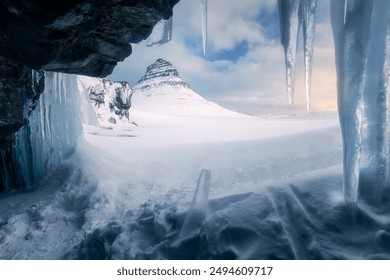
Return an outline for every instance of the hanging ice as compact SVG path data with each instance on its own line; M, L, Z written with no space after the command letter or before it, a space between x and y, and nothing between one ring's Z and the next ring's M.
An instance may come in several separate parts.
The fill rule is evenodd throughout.
M390 1L356 0L331 0L331 18L335 44L338 87L339 114L344 146L344 193L346 202L355 205L359 197L368 201L375 202L380 202L382 192L388 181L389 165L388 129L387 94L388 89L389 63Z
M211 178L211 171L206 169L202 169L198 181L194 197L190 208L187 214L180 232L179 237L191 236L191 234L199 230L202 224L207 211L208 206L208 202L209 186Z
M207 11L207 0L200 0L201 10L201 17L202 33L203 51L204 55L206 55L207 43L207 16L208 18Z
M278 6L280 19L281 39L281 43L284 49L285 54L286 76L286 81L288 101L289 105L294 103L294 94L295 72L295 66L297 47L298 35L300 23L299 9L300 5L300 0L278 0Z
M172 38L172 17L167 20L162 20L156 24L151 34L146 41L146 46L148 47L159 46L168 42L173 39Z
M49 169L54 167L72 153L82 135L82 131L81 122L79 116L79 106L76 79L74 75L46 72L45 75L45 88L40 97L39 103L28 119L28 123L17 132L15 138L12 148L12 163L6 171L18 178L9 182L8 189L22 185L28 188L33 187Z
M307 110L310 111L310 90L313 49L313 45L315 26L315 21L317 5L318 0L278 0L278 6L280 19L281 39L281 43L284 49L285 54L286 76L286 82L288 101L289 104L294 104L295 68L297 48L300 25L303 24L304 39L305 73L305 82L306 102Z
M303 3L303 25L304 47L304 54L305 76L305 85L306 107L308 112L310 112L310 105L311 83L312 64L313 56L313 45L315 30L315 21L317 8L317 4L318 0L305 0Z

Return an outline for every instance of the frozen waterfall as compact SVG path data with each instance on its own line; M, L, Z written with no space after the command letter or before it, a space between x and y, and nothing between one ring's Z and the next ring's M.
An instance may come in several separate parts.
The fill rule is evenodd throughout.
M5 189L9 189L24 186L27 188L33 188L47 171L58 164L72 153L82 135L82 127L79 115L80 110L79 106L77 89L76 76L58 73L45 72L45 88L39 99L37 106L28 119L28 123L17 132L15 138L11 151L2 151L2 160L4 164L6 155L8 164L3 169L3 177L8 179L4 181Z

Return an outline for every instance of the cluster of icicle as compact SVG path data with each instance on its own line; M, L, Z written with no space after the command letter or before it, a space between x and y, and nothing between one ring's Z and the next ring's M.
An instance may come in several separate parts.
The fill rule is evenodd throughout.
M278 0L278 6L280 19L281 43L284 49L285 55L286 74L288 102L290 104L294 103L295 66L299 32L301 25L303 30L304 48L305 81L306 107L309 113L310 109L310 96L311 78L313 54L313 42L314 38L316 13L318 0Z
M390 44L390 1L362 0L331 0L331 20L335 46L339 116L342 132L344 151L344 195L346 203L356 205L359 197L369 202L380 202L384 189L389 186L390 159L389 128L389 66ZM307 107L310 111L310 85L317 0L278 0L281 32L281 42L285 52L288 101L293 104L294 98L294 79L295 65L299 28L303 25L306 96Z
M159 46L168 42L172 39L172 17L167 20L161 20L154 28L151 34L146 41L146 46L148 47ZM201 12L201 20L202 36L203 54L206 55L207 43L207 0L200 0Z
M356 204L358 197L372 203L380 203L385 189L389 187L389 173L390 169L389 158L390 139L389 122L389 79L390 41L390 1L366 0L331 0L331 18L335 47L336 59L339 115L342 132L344 148L344 194L347 203Z

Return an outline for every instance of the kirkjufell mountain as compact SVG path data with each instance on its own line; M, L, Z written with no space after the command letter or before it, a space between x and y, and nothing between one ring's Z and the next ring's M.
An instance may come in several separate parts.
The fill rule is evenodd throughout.
M148 67L145 74L133 88L132 104L134 109L152 112L161 114L180 115L205 116L243 116L242 114L228 110L213 102L207 100L192 90L187 82L182 79L174 66L169 62L160 58Z

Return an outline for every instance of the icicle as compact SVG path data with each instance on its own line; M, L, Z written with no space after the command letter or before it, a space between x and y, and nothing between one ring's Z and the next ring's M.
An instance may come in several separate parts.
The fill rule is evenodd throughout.
M389 26L387 31L386 48L385 64L384 71L384 78L386 82L385 86L386 96L386 127L389 128L390 126L390 28ZM384 143L388 143L386 153L386 160L385 179L386 183L385 187L390 188L390 131L386 131Z
M365 200L376 204L381 201L383 190L386 184L386 176L388 167L387 141L388 129L386 120L387 108L386 104L388 65L388 49L387 38L390 27L390 2L388 1L378 4L379 1L373 1L372 5L367 5L366 9L372 9L370 16L370 21L367 20L367 34L363 33L364 37L359 37L367 40L367 46L365 58L365 67L363 75L362 101L364 111L362 142L362 159L360 173L359 194Z
M156 24L151 34L146 41L146 46L149 47L159 46L168 42L172 40L172 28L173 24L172 21L172 17L167 20L162 20Z
M346 21L346 16L347 12L348 0L343 1L345 2L344 5L344 13L343 22L345 25Z
M202 169L198 181L194 197L190 208L187 214L180 232L179 237L180 238L186 237L195 233L200 230L202 224L207 211L208 206L208 202L209 186L211 178L211 171L206 169Z
M358 197L373 202L379 202L381 191L386 183L385 175L388 168L388 157L385 139L388 135L386 124L386 83L388 72L385 67L388 63L388 47L386 40L389 29L390 1L373 1L361 0L349 1L331 0L331 15L336 54L336 61L338 84L338 98L339 114L344 146L344 194L346 203L356 205Z
M207 43L207 16L208 18L207 11L207 0L200 0L201 10L201 16L202 32L203 50L204 55L206 55Z
M287 89L288 103L293 105L294 101L294 94L295 72L295 67L297 47L298 36L299 28L301 23L300 10L301 4L300 6L301 0L278 0L278 6L280 19L281 39L281 43L284 49L285 54L286 76L286 83Z
M310 112L310 105L311 83L312 64L313 52L313 45L315 29L315 21L317 8L317 4L318 0L304 0L303 13L303 23L304 45L304 54L305 76L305 85L306 107L308 112Z

